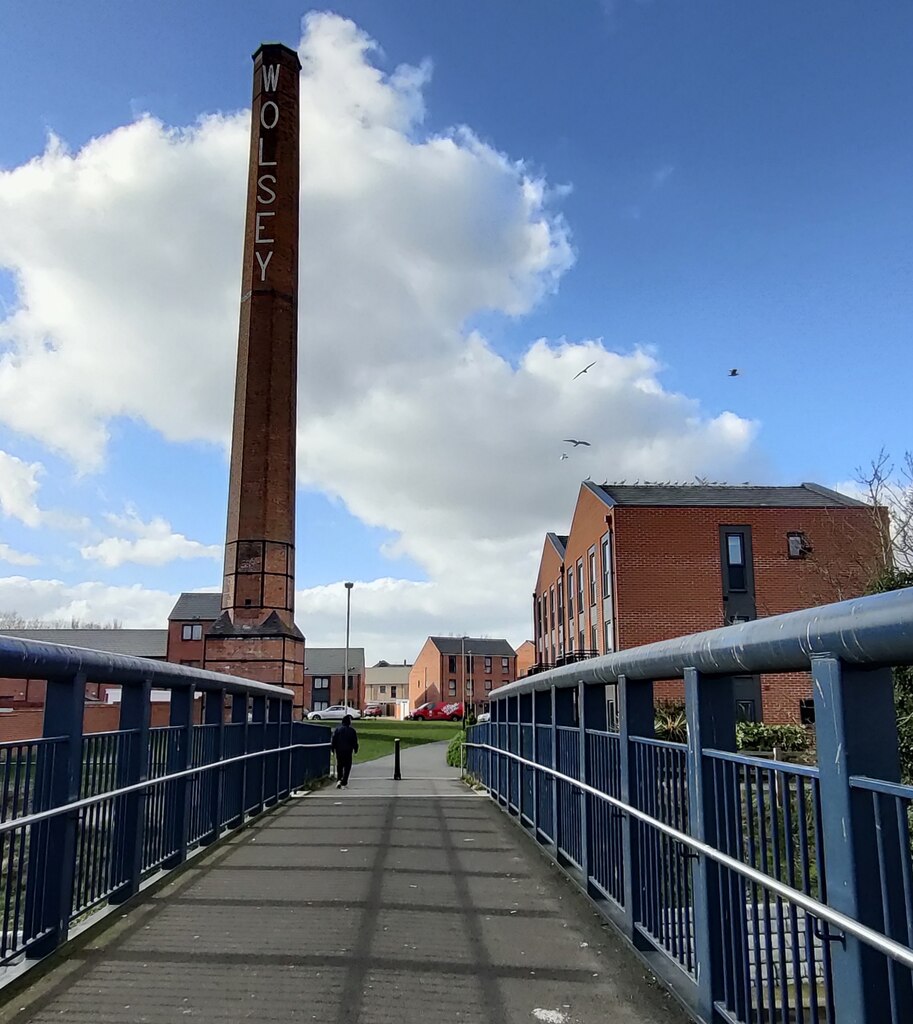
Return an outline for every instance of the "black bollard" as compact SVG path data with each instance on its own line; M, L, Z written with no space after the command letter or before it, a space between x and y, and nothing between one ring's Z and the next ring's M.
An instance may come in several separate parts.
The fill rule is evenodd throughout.
M394 780L398 781L402 779L401 772L401 767L400 752L401 742L399 738L395 738L394 741Z

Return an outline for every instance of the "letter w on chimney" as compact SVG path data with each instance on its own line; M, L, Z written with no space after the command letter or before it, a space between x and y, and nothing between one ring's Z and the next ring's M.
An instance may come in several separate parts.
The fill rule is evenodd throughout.
M262 68L263 87L266 92L273 92L277 89L280 69L280 65L274 65Z

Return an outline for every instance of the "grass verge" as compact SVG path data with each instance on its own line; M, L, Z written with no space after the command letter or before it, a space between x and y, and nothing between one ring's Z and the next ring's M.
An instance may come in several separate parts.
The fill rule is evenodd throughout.
M354 723L359 739L359 753L355 756L354 763L360 763L393 754L394 739L399 738L403 749L431 742L448 741L455 735L461 732L461 724L448 722L424 722L362 719Z

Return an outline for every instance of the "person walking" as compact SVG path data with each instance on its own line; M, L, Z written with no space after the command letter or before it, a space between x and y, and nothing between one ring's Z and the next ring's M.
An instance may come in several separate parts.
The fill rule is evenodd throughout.
M334 730L331 741L331 748L335 755L337 774L337 789L347 788L353 760L353 755L359 751L357 731L352 726L352 719L350 715L346 715L342 720L342 724Z

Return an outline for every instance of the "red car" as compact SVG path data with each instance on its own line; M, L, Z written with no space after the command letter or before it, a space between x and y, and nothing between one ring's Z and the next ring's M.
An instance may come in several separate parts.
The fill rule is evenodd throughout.
M462 702L428 702L415 709L410 718L417 721L458 721L462 719L464 712L464 708Z
M372 705L368 705L365 709L363 715L364 718L377 717L382 717L383 713L383 706L379 704Z

